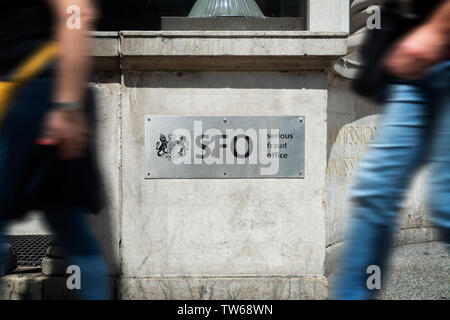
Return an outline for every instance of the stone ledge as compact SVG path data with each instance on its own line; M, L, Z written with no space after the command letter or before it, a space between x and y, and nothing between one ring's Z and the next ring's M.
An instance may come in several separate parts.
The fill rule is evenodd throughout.
M260 70L307 70L328 69L336 58L347 53L347 33L339 32L281 31L123 31L121 32L95 32L91 34L95 39L92 54L96 61L96 68L101 69L111 69L120 67L124 69L160 71L195 71Z
M258 277L248 278L244 277L234 278L120 278L121 299L178 300L294 300L327 299L328 295L328 285L327 280L324 276L312 277Z
M100 57L119 57L119 32L94 32L90 34L94 40L92 50L92 56L99 58Z
M327 69L336 58L347 53L346 33L329 33L298 31L285 31L281 32L271 31L220 31L163 31L152 32L124 31L120 33L122 67L126 69L155 70L262 70L284 70Z
M195 30L191 31L185 30L187 31L120 31L119 35L124 38L158 38L162 37L171 38L231 38L235 39L246 38L263 38L278 39L282 38L309 39L318 39L323 38L328 39L333 38L346 40L349 34L345 32L324 32L302 31L197 31ZM104 35L104 33L94 32L93 35Z
M120 50L119 45L120 45L118 32L93 32L91 36L94 40L92 46L91 54L95 59L95 68L99 70L108 70L117 69L120 67L120 63L119 54Z

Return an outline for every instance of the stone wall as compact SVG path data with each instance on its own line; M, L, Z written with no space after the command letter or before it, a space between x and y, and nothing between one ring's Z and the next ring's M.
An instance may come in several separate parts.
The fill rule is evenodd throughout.
M295 33L290 41L282 41L286 34L262 33L251 35L245 33L225 34L232 45L211 47L220 35L193 33L189 35L127 32L123 34L120 43L120 80L114 72L99 71L92 85L99 99L100 148L107 151L102 158L112 205L105 217L98 217L97 225L102 226L103 240L110 257L118 263L120 297L124 299L150 298L155 299L201 298L206 299L310 299L327 297L327 282L324 272L325 250L326 182L328 77L327 70L335 57L345 52L345 38L340 34L319 34ZM144 120L146 115L304 115L306 119L306 148L305 179L144 180ZM115 68L114 57L101 59L101 65ZM176 64L178 71L164 71L170 60ZM171 52L163 60L159 49ZM105 226L113 225L109 234ZM283 58L283 53L290 53L288 59ZM252 51L244 50L251 43ZM198 61L191 58L200 55ZM275 50L274 41L279 42Z
M325 299L328 293L326 277L334 268L349 216L348 191L359 161L377 129L377 121L381 108L350 93L348 81L330 72L333 63L348 52L346 26L336 15L329 24L315 19L309 31L295 32L141 32L137 31L96 33L94 52L96 70L90 86L96 94L98 105L98 146L109 206L93 222L97 233L100 237L118 285L118 297L129 299ZM144 180L144 120L146 115L215 115L222 116L251 115L260 116L305 115L305 179L236 179ZM422 199L424 175L419 175L407 201L398 234L398 244L429 240L435 238ZM14 228L23 233L47 232L36 227L36 219L27 227L20 225ZM323 5L343 10L349 6L345 0L333 7L334 0L319 0ZM320 8L312 2L309 7L310 16L320 15Z

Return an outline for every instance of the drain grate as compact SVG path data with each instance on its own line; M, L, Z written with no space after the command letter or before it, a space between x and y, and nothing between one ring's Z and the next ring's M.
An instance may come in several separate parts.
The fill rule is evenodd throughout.
M16 256L17 260L17 266L40 267L42 261L46 254L47 249L54 239L54 237L50 235L10 235L6 237L6 241L11 245L12 249Z

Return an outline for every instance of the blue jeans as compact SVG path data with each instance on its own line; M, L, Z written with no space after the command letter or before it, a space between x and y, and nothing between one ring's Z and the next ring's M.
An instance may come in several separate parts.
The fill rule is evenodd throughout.
M384 280L383 271L389 256L393 231L401 204L412 178L421 166L427 163L431 166L430 186L428 199L434 224L439 228L446 243L450 244L450 79L450 61L445 61L432 68L423 79L408 81L393 80L388 86L389 96L379 126L379 132L362 161L352 190L353 214L341 261L341 266L334 299L372 299L376 290L368 290L366 283L368 277L367 268L372 265L379 266Z
M46 212L46 217L49 225L56 235L57 239L64 249L68 259L69 264L78 266L81 272L80 276L81 289L77 291L79 298L85 300L104 300L109 298L108 269L107 265L103 257L101 249L90 227L87 213L79 209L71 209L67 210L56 210ZM0 220L0 245L2 241L1 237L7 226L6 222ZM2 255L0 253L0 264L5 262L1 261Z

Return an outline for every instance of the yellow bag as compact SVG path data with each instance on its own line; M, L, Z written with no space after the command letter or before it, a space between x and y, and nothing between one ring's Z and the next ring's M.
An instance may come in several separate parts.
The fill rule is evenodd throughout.
M11 105L11 102L15 94L20 87L36 75L51 61L55 58L58 53L58 48L56 43L52 42L44 45L34 53L22 64L18 68L11 77L10 81L0 81L0 127Z

